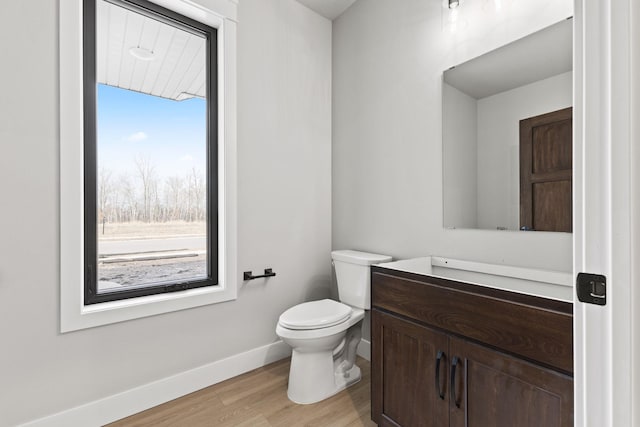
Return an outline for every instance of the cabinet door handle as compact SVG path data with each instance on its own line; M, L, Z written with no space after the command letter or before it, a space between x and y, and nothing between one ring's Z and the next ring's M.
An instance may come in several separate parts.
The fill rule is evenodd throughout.
M457 356L454 356L452 360L451 377L450 379L451 383L450 391L451 389L451 399L458 408L460 408L460 402L457 397L456 386L456 372L458 364L460 360Z
M440 364L442 359L447 357L446 356L446 355L443 351L439 350L437 354L436 362L435 367L435 383L436 391L441 399L444 400L445 398L445 393L442 389L441 387L440 374Z

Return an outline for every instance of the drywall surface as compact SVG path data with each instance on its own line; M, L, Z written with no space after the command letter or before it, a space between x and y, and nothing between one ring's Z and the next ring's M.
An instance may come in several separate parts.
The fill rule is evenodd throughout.
M443 196L444 228L476 228L478 224L477 216L478 190L477 181L478 164L477 121L478 113L477 100L443 81L443 122L442 126L443 138Z
M520 177L519 172L519 122L524 119L570 107L572 103L572 73L568 72L527 85L478 100L477 105L477 162L477 203L478 227L492 229L499 227L507 227L512 230L518 230L520 221L519 214L520 201L519 190Z
M0 44L3 60L0 105L0 193L3 197L0 212L0 341L3 345L0 354L0 426L14 425L61 411L276 341L275 326L279 315L287 308L302 301L329 295L331 286L330 245L331 189L331 23L293 0L242 0L239 5L238 46L238 272L272 267L279 275L267 281L257 280L240 285L238 299L234 301L64 334L59 334L58 41L58 2L47 0L0 3Z
M455 13L443 7L442 2L418 0L360 0L333 22L332 232L334 249L350 248L392 255L395 259L435 255L500 264L565 271L572 271L572 235L560 233L443 229L442 160L442 74L444 70L571 16L573 8L571 0L539 0L488 2L463 2Z

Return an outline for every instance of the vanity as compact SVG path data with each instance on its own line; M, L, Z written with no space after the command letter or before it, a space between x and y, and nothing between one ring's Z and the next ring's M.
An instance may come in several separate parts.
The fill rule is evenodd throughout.
M573 323L570 274L532 270L431 257L374 265L371 270L372 418L379 426L519 426L573 426ZM545 297L553 287L558 293L551 298Z

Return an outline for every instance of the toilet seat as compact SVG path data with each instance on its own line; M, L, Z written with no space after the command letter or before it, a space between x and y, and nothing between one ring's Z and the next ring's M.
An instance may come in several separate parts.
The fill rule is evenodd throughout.
M279 323L282 327L293 330L310 330L327 328L342 323L350 317L352 313L352 309L350 306L328 299L315 301L299 304L285 311L279 318Z

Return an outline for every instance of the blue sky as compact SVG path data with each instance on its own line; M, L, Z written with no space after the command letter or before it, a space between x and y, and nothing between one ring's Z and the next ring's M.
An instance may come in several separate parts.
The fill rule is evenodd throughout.
M206 164L206 100L195 98L182 101L175 101L105 85L98 84L97 108L98 112L97 140L98 150L98 165L114 172L114 178L127 171L133 178L136 172L134 160L136 156L142 156L151 160L157 175L161 179L176 175L182 176L191 171L193 167L204 173Z

